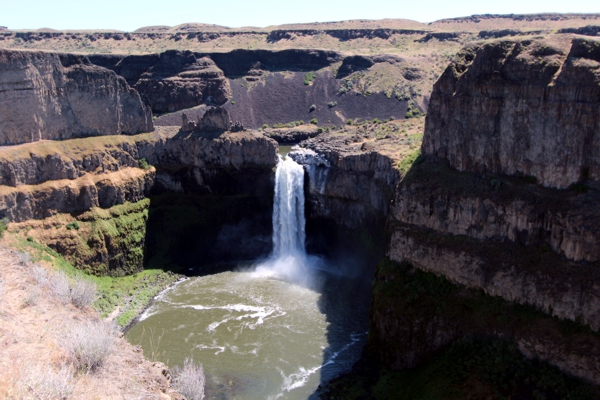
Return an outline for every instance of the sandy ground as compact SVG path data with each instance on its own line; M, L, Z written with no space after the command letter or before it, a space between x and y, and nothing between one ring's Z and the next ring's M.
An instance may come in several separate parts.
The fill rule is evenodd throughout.
M90 372L76 371L60 340L71 327L90 321L99 321L98 313L90 307L80 309L71 304L66 305L45 285L39 284L34 274L36 264L23 260L19 253L0 242L0 368L3 372L0 376L0 398L13 399L43 398L56 399L181 399L180 395L170 390L167 370L163 364L150 362L143 357L141 349L126 342L117 330L112 338L114 345L112 352L101 366ZM66 387L66 396L53 394L39 395L47 387ZM49 266L40 266L52 272ZM37 395L33 390L40 390Z

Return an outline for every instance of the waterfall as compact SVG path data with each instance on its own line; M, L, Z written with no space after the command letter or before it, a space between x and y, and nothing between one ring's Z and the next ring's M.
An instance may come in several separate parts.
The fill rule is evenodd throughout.
M321 259L315 256L307 255L305 247L305 216L304 209L305 205L304 190L304 169L290 157L283 158L278 156L274 197L274 204L272 220L273 224L273 250L268 259L258 265L255 270L258 276L278 276L307 287L314 283L311 269L318 269L321 265Z
M273 258L280 258L288 256L301 257L305 255L305 239L304 190L304 171L302 167L289 157L283 158L279 156L276 172L276 178L274 199L273 222Z

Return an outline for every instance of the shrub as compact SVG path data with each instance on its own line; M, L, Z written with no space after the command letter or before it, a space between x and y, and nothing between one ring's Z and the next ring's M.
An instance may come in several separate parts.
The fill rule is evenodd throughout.
M45 286L48 285L49 281L48 273L46 269L38 265L34 265L32 269L31 268L32 274L32 275L37 284L41 286Z
M232 100L230 103L233 105L235 105L235 101Z
M30 254L26 252L19 252L17 255L17 257L18 261L21 266L27 266L29 265L31 261Z
M72 322L73 325L67 326L65 332L61 338L61 345L66 352L75 369L84 372L93 372L103 364L113 351L114 343L114 328L109 324L101 320L96 321L88 321L84 323L78 323Z
M67 304L71 302L71 289L68 278L63 272L58 272L52 275L49 280L48 286L53 296L59 299L62 304Z
M317 118L314 118L310 120L310 124L314 124L317 125L318 123L318 122Z
M270 127L269 126L268 124L263 124L262 127L262 129L266 129Z
M304 84L306 85L310 85L311 83L316 77L315 73L311 71L311 72L305 74L304 77Z
M332 108L337 106L337 102L329 102L328 105L329 108Z
M315 111L317 107L315 106L317 105L313 104L309 107L309 112L311 112Z
M96 285L92 282L87 281L81 278L76 278L71 290L71 301L76 307L81 308L91 305L96 299Z
M23 300L22 306L23 308L28 307L35 306L38 302L41 291L39 287L40 286L29 286L27 293L27 294Z
M80 227L77 221L72 221L74 222L69 223L66 225L66 229L71 230L76 229L74 230L79 230L80 228Z
M194 363L193 359L186 358L184 362L183 368L176 366L172 369L173 387L188 400L202 400L204 397L204 393L205 377L202 365Z
M323 133L324 132L323 128L319 127L317 131L319 134Z
M348 80L343 82L338 91L338 94L344 94L353 89L353 82L350 80Z
M353 120L352 119L348 119L346 123L348 125L352 125L353 124Z
M372 122L375 124L380 124L381 122L378 118L374 118Z
M1 219L0 220L0 238L2 238L5 232L8 227L8 224L9 222L7 218L3 218Z
M71 369L67 366L63 366L56 372L49 366L45 368L28 367L22 374L17 384L18 398L23 399L50 400L70 398L74 386Z
M151 166L146 159L147 158L141 158L138 162L139 169L140 168L146 170L151 168Z

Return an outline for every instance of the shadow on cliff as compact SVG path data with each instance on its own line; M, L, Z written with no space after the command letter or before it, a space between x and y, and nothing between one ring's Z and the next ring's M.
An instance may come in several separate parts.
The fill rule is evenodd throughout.
M144 249L145 268L157 268L192 276L205 275L232 269L237 262L251 260L266 256L271 250L271 218L273 207L273 173L270 169L249 167L244 169L200 168L179 165L159 166L154 186L149 197L150 201ZM197 135L210 138L218 136L220 132L202 133L180 133L181 136Z
M371 283L376 265L384 255L385 246L385 219L371 220L359 229L348 229L329 221L308 218L307 223L307 239L309 251L321 254L327 261L327 271L319 274L318 279L320 279L318 307L328 323L326 335L328 346L323 351L323 361L320 367L320 385L323 385L339 375L351 370L352 366L359 360L366 342L369 323L369 312L371 297ZM317 398L317 391L310 396L311 400Z

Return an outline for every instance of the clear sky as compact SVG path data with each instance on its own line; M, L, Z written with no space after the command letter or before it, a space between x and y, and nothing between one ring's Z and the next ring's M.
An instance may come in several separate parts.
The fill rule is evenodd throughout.
M341 0L304 0L300 1L262 0L103 0L0 0L0 25L7 26L11 29L34 29L46 27L57 29L115 29L131 31L143 26L158 25L176 25L187 22L197 22L235 27L248 26L263 26L291 23L336 21L352 19L367 19L400 18L429 22L439 19L489 13L495 14L556 12L567 13L600 13L600 0L502 0L498 1L480 0Z

